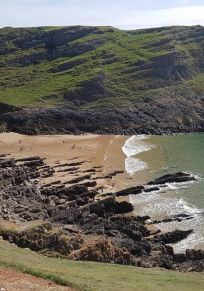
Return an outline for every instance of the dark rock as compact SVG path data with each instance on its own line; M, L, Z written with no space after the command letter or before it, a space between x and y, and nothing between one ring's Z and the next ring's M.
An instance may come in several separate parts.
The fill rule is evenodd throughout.
M153 220L155 221L148 223L151 224L155 224L166 223L175 221L180 222L184 220L188 220L193 219L193 216L188 214L182 213L184 214L173 215L175 216L170 217L160 220Z
M181 253L182 254L174 254L174 257L173 255L175 262L182 263L186 261L187 259L186 255Z
M172 110L178 111L178 106L172 107L168 105L156 105L148 106L148 108L143 108L144 104L138 104L138 108L133 109L132 111L125 109L116 109L112 108L85 110L82 111L72 110L65 107L61 107L49 109L34 109L11 112L4 113L0 115L0 124L2 124L2 130L3 130L32 135L39 134L63 134L67 133L78 134L86 132L88 133L105 134L124 134L128 135L139 134L158 134L156 135L186 132L204 131L204 123L200 123L200 119L195 122L195 124L185 125L178 124L177 120L172 121ZM155 118L149 115L147 111L151 111L154 110L154 115L161 121L157 123L154 120ZM158 118L158 109L161 113L161 117ZM167 116L168 122L164 120L163 116ZM68 92L73 99L73 93ZM181 116L181 112L178 112L177 116ZM195 115L192 111L189 115ZM186 107L182 109L186 112ZM154 125L151 124L153 121Z
M177 172L179 173L165 175L153 181L148 183L148 185L157 185L169 183L176 183L187 182L196 180L195 177L190 174L181 172Z
M166 244L171 244L176 243L188 237L193 231L192 229L190 230L185 231L179 230L177 230L163 234L159 235L160 236L155 236L154 240L157 241L164 242Z
M150 188L144 189L144 192L147 193L157 191L161 190L160 189L159 187L154 187Z
M132 204L126 201L122 201L124 202L117 203L116 206L116 212L117 214L126 213L130 212L134 210L134 208Z
M86 176L82 176L78 178L73 179L65 183L68 184L73 184L78 183L85 180L89 180L91 177L91 175L84 175Z
M83 248L71 255L71 259L86 261L91 261L107 263L113 263L126 265L130 265L131 263L132 258L130 254L127 250L118 248L111 242L107 240L99 240L94 243L93 244Z
M195 261L198 260L203 260L204 258L204 251L200 250L188 249L186 251L186 256L187 260Z
M138 187L134 187L122 190L123 191L118 191L118 192L114 194L117 196L123 196L132 195L141 194L144 189L145 189L144 186L136 186Z

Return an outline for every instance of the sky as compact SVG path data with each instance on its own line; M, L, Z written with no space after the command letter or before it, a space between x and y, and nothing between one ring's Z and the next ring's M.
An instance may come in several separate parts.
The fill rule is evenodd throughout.
M10 26L15 27L40 26L88 25L107 26L112 26L123 29L133 29L155 27L175 25L204 25L204 0L0 0L0 27Z

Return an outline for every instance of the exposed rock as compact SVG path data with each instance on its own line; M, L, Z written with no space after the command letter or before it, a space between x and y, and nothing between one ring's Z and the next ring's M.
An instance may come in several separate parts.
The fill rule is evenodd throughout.
M126 201L122 201L124 202L117 203L116 206L116 213L126 213L130 212L134 210L134 208L132 204Z
M150 224L155 224L166 223L175 221L180 222L184 220L188 220L193 219L193 216L189 214L182 213L180 214L169 217L166 218L161 220L155 220L149 223Z
M194 124L184 125L172 120L172 110L177 110L178 106L170 110L166 105L159 109L155 107L155 111L154 115L158 117L158 110L160 110L161 119L160 122L155 124L154 118L149 116L147 111L151 109L145 109L138 108L131 111L126 109L117 109L111 108L86 110L80 111L74 110L64 107L41 109L30 109L13 112L4 113L0 115L0 124L4 125L4 130L31 135L40 134L63 134L67 133L78 134L88 132L86 133L105 134L124 134L128 135L141 134L154 134L158 135L185 132L204 131L204 123L199 120ZM163 116L166 116L169 110L169 122L163 120ZM152 109L154 107L150 106L148 107Z
M163 234L159 235L160 236L155 236L154 240L157 241L164 242L165 244L169 244L176 243L188 237L193 231L192 229L190 230L185 231L179 230L177 230Z
M116 196L123 196L132 195L141 194L144 189L145 189L144 186L138 186L136 187L128 188L121 191L118 191L116 194Z
M91 261L107 263L114 263L118 264L129 265L133 262L133 258L127 250L118 248L111 242L107 240L98 240L96 242L73 253L70 258L72 259L86 261Z
M204 258L204 251L200 250L187 249L186 252L186 256L187 260L191 260L194 261L199 260L203 260Z
M14 243L20 247L29 248L34 251L39 251L47 255L57 253L60 255L67 256L74 250L78 249L82 246L83 242L82 236L78 235L65 235L61 229L53 229L50 224L45 224L32 228L30 230L18 232L1 232L2 237L12 243Z
M3 155L0 159L0 218L5 220L26 222L35 220L47 222L40 225L20 231L1 229L0 234L3 238L22 247L26 247L46 255L68 257L79 260L92 260L100 262L108 262L148 267L159 267L187 271L200 271L204 270L203 259L203 251L186 250L186 254L174 254L173 248L166 244L175 243L187 237L192 231L175 231L158 235L157 231L153 232L148 229L145 223L151 217L129 216L123 215L133 210L132 204L126 201L118 202L115 197L131 194L145 193L145 189L154 189L158 187L139 186L123 190L115 194L111 193L97 201L98 191L89 191L88 187L96 186L96 181L89 181L90 174L87 175L87 182L66 187L67 182L62 183L59 179L48 183L44 183L45 176L53 173L53 168L46 165L46 161L38 157L30 157L16 160ZM190 178L187 174L176 174L159 178L162 182L178 177ZM182 213L170 219L189 219L188 215ZM73 163L69 163L73 168Z
M194 181L196 180L194 176L188 173L179 172L174 174L169 174L161 177L153 181L148 183L148 185L157 185L169 183L178 183L185 182Z

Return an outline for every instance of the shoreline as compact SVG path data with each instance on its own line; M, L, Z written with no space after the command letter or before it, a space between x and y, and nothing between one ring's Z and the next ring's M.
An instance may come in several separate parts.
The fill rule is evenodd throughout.
M13 133L0 134L0 152L3 154L11 153L9 157L18 159L33 156L39 156L45 159L47 164L51 167L57 167L55 172L53 176L46 178L45 183L51 183L60 180L62 183L71 181L87 175L86 171L90 171L96 184L91 189L96 190L100 193L96 198L100 200L104 197L106 193L119 191L130 187L134 187L138 185L144 185L149 181L151 181L154 177L148 168L140 171L135 172L133 176L127 175L124 163L126 156L122 148L128 140L133 137L106 135L102 136L89 134L76 136L77 135L50 135L30 136ZM137 151L132 153L134 158L143 160L151 167L158 168L162 165L155 164L157 161L161 162L164 158L161 153L159 144L155 141L154 136L144 136L144 143L141 135L138 146L145 146L148 145L148 150L143 151L143 147L135 150ZM66 172L66 167L58 167L61 164L66 164L67 160L80 164L72 171ZM126 201L130 203L130 195L116 198L118 202ZM90 179L89 177L80 183L88 183ZM136 208L131 214L138 215ZM154 155L154 163L152 165L152 155ZM159 225L154 227L160 229Z
M0 234L6 240L15 242L21 246L27 237L25 247L37 250L46 247L45 254L52 254L53 248L58 248L54 251L63 256L62 250L55 244L50 244L51 250L46 246L47 240L44 236L49 231L52 239L53 232L57 231L59 240L68 247L69 259L83 260L83 254L86 249L87 256L92 256L92 250L100 248L101 252L115 248L113 253L121 256L110 259L116 262L123 257L121 263L125 264L127 255L129 264L139 266L158 266L163 267L163 256L172 260L171 268L186 270L200 270L200 265L194 265L188 257L194 255L199 260L199 252L193 250L183 255L185 259L182 265L178 262L179 258L168 244L182 240L191 234L192 230L163 233L152 224L148 222L149 216L139 216L131 203L129 194L139 194L154 191L160 185L160 180L146 184L144 173L139 173L145 182L137 179L137 175L130 177L126 174L124 162L125 156L121 149L127 137L121 136L95 136L91 135L75 136L28 136L15 134L0 134L0 163L3 170L0 180L3 191L0 198L3 202L0 211L2 218L15 223L19 231L12 233L14 225L1 223ZM165 184L169 181L189 181L195 178L184 173L177 173L168 177L161 177L161 182ZM69 246L73 239L76 250ZM163 253L163 244L167 250ZM38 236L41 242L35 241ZM100 260L95 256L92 260ZM67 237L65 244L63 236ZM157 254L155 263L155 249ZM138 258L135 254L140 254Z
M51 167L57 167L53 176L46 178L44 183L53 183L59 180L63 183L71 181L87 175L86 171L90 171L96 168L95 172L93 173L96 184L89 189L100 191L96 199L103 199L107 193L113 193L127 188L145 184L153 178L146 169L137 172L131 177L126 173L124 161L126 156L122 148L128 140L127 136L100 135L86 134L77 136L75 135L48 135L30 136L13 133L4 133L0 135L0 152L3 154L10 154L8 158L26 158L32 156L38 156L46 160L46 163ZM136 154L136 158L143 160L144 157L149 165L149 159L152 155L152 151L158 154L157 146L150 147L146 152L142 150ZM66 164L67 160L80 164L76 171L66 172L66 166L61 168L61 165ZM116 197L116 201L132 203L129 195L120 197ZM144 144L151 144L151 136L146 136ZM161 231L159 227L155 225L150 227L148 224L145 226ZM137 212L135 208L128 216L132 215L137 216ZM89 177L78 184L89 183ZM116 172L116 175L109 175ZM135 153L132 155L135 157ZM162 159L158 157L158 160Z
M120 147L117 140L117 145L113 142L118 138L120 139L121 147L126 137L122 136L116 136L108 135L104 136L88 134L76 136L77 135L49 135L31 136L14 133L4 133L0 135L0 150L1 154L9 154L9 157L18 158L23 158L31 156L38 156L45 159L50 166L56 166L67 162L67 160L72 160L76 163L82 162L80 170L69 174L70 180L84 175L87 170L91 170L91 168L96 167L95 178L100 178L100 176L108 176L111 172L120 171L117 175L124 176L124 166L123 161L119 158L122 153L122 149L120 152ZM107 189L103 191L103 194L111 190L112 192L119 190L123 187L123 183L116 184L114 176L106 179L106 185L104 179L97 179L98 187L105 186ZM54 177L62 180L66 179L66 172L56 172ZM62 167L63 170L66 167Z

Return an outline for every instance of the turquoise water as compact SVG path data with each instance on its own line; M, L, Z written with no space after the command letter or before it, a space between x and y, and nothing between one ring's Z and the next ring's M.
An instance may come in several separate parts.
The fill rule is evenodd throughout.
M129 197L134 205L136 213L142 215L150 215L151 219L161 219L183 213L191 215L192 219L179 222L162 223L157 225L162 231L171 231L175 229L180 229L185 230L190 229L194 229L194 233L185 240L177 244L173 245L176 252L183 252L187 248L191 248L204 249L204 134L188 134L190 135L166 136L152 136L141 141L144 146L144 152L140 151L140 153L134 156L132 154L131 158L135 158L135 162L139 161L143 163L144 167L139 170L146 178L149 181L157 177L170 173L174 173L180 171L190 172L197 176L198 180L194 183L177 184L173 183L168 185L168 189L162 192L155 192L148 194L143 194ZM132 179L137 180L138 170L132 175ZM133 136L130 145L134 147ZM138 147L138 139L134 144ZM149 152L147 150L149 143Z
M169 173L180 171L187 171L204 178L204 134L191 134L187 135L172 136L154 137L152 138L152 142L158 146L160 146L164 157L164 168L155 170L154 176L160 176L164 174ZM204 208L204 179L200 179L199 183L194 183L188 188L179 192L178 195L184 198L190 203L200 208Z

